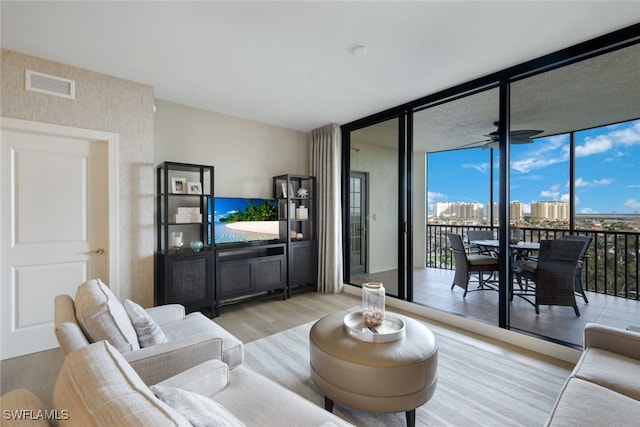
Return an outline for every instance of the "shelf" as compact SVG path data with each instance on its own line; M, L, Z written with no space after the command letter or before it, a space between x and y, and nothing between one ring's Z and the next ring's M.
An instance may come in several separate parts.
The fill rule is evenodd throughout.
M215 270L214 249L211 244L213 228L208 215L208 209L213 198L214 180L214 166L209 166L170 162L165 162L157 165L156 218L157 234L156 238L155 273L155 305L176 303L184 305L188 312L201 310L205 310L215 315ZM204 247L198 251L191 249L190 244L193 240L203 242ZM174 193L174 186L178 189L178 183L184 192ZM179 248L171 247L176 242L182 242L183 246ZM197 194L187 190L197 188ZM175 222L176 218L184 221Z
M316 178L312 176L288 174L273 177L273 196L278 201L279 211L280 238L287 244L287 278L288 284L287 293L289 297L292 291L315 288L317 281L317 223ZM302 187L309 193L304 197L299 196L297 192ZM301 215L297 214L299 208L304 208ZM296 238L298 234L303 235L301 239ZM295 210L292 209L291 205L295 205Z

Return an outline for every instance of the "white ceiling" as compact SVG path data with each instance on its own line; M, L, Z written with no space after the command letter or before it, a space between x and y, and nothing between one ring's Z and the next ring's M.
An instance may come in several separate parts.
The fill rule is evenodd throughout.
M367 1L225 2L217 1L171 2L167 1L113 2L1 1L1 42L3 48L151 85L157 98L305 132L333 122L342 124L639 22L640 10L639 1L525 1L451 1L371 2ZM355 45L365 45L369 52L364 56L355 56L350 52Z

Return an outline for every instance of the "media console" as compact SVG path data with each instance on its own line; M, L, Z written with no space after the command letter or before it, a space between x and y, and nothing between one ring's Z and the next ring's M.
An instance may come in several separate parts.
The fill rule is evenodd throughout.
M266 244L224 245L215 247L216 281L216 312L219 312L220 307L251 298L281 296L284 300L287 296L286 247L284 243Z
M184 305L188 312L204 310L211 317L218 316L221 307L258 298L279 297L286 299L296 292L316 289L318 265L316 178L312 176L287 174L273 177L273 199L214 197L214 166L169 162L163 162L157 166L155 280L155 305L176 303ZM226 226L217 231L217 223L239 223L248 221L254 223L248 228ZM238 214L238 216L224 216L220 212Z

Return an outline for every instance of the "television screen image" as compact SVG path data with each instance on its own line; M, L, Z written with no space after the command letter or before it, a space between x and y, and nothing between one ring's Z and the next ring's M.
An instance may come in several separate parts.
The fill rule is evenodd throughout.
M276 200L270 199L248 198L216 197L214 201L213 223L214 227L214 244L272 241L279 239L278 207Z

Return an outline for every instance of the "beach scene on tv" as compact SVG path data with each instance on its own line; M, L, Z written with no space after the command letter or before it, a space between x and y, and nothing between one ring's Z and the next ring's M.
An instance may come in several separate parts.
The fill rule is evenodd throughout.
M214 240L216 244L275 240L279 239L278 208L276 200L268 199L230 198L215 198L214 215Z

